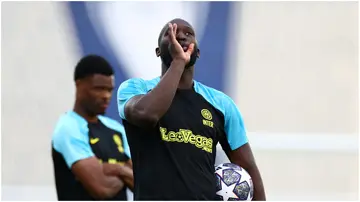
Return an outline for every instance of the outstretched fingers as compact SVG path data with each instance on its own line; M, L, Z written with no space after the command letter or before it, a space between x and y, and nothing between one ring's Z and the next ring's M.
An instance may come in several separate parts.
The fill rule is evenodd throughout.
M169 26L168 33L170 37L170 39L172 43L176 43L177 42L176 38L177 26L178 25L174 24L169 23L168 26Z

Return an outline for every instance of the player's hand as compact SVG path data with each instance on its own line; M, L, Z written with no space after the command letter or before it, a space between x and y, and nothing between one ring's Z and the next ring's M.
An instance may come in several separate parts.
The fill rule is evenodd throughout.
M115 164L106 163L102 163L103 171L104 174L108 176L115 176L119 177L119 169L123 169L120 167L124 167L123 165Z
M183 48L177 40L176 38L177 30L177 24L173 24L169 23L168 26L169 26L168 33L170 39L170 43L169 50L173 60L184 60L186 65L190 60L190 57L194 50L194 45L192 42L187 48L185 52Z

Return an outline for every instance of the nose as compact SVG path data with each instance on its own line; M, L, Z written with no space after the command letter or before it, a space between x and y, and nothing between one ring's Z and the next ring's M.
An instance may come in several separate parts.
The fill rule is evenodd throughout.
M112 96L111 92L107 91L103 93L103 99L107 101L109 101L111 98L111 94Z
M186 39L186 36L182 31L178 30L176 37L176 38L178 41L182 41Z

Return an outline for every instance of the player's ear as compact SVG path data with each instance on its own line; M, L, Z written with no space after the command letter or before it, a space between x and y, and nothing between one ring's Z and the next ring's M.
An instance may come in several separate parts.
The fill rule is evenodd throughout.
M157 58L158 56L159 58L161 51L160 53L160 48L158 46L155 50Z
M80 78L79 80L78 78L75 82L76 87L78 88L80 86L81 82Z
M77 79L75 82L76 88L80 88L78 89L83 88L84 84L85 84L85 80L83 79Z
M200 58L200 49L197 49L197 58Z

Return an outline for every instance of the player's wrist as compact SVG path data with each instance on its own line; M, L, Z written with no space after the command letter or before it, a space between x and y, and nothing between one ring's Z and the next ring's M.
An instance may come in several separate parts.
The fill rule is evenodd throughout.
M183 70L185 68L186 64L187 63L185 59L179 58L174 58L172 62L170 67L176 67L177 69L181 69Z

